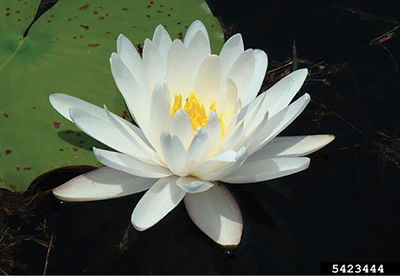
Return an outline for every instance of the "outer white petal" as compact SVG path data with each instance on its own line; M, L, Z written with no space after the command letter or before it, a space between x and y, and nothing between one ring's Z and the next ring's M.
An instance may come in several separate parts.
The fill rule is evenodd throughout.
M154 33L153 37L153 41L157 47L160 55L166 65L167 57L168 53L172 43L171 37L162 25L158 25Z
M118 54L113 53L110 59L111 69L115 82L117 86L124 98L127 106L131 114L134 118L137 123L140 127L146 126L147 124L149 114L150 100L147 91L143 90L124 63L123 63Z
M241 100L243 105L247 105L242 101L246 98L246 95L250 86L251 81L253 77L255 69L255 55L253 49L248 49L240 55L233 65L231 69L227 75L232 78L236 85L238 90L238 96Z
M176 136L172 136L167 132L163 132L160 137L160 141L163 157L170 170L176 175L181 176L185 176L189 173L190 167L190 162L187 151L185 149L180 139Z
M234 63L242 53L244 51L244 47L242 38L241 34L235 34L227 40L223 46L219 55L221 59L222 65L222 70L223 76L226 76Z
M308 73L308 69L300 69L293 72L281 80L265 92L266 94L265 107L260 111L262 112L269 111L271 117L273 116L286 107L292 100L303 84L306 78Z
M236 161L227 166L223 168L205 175L201 176L197 175L195 175L204 180L213 181L214 181L222 179L229 175L238 169L245 161L248 155L247 154L246 148L243 147L237 151Z
M157 164L164 165L163 161L159 157L154 150L145 143L129 126L129 125L125 123L123 119L111 113L107 109L104 105L104 109L108 119L119 131L119 132L129 140L132 145L129 147L133 147L142 153L140 156L142 156L141 160L151 164ZM124 152L125 150L120 151Z
M180 188L176 184L177 177L173 176L167 178L163 178L157 181L146 193L137 204L132 214L131 220L134 227L139 231L143 231L153 226L163 218L178 205L185 195L187 193Z
M221 82L221 67L220 58L214 55L206 56L201 65L198 73L195 79L194 88L196 95L201 101L205 106L206 110L208 109L212 101L218 100L220 94Z
M320 149L328 144L334 140L335 136L333 135L310 135L306 136L276 137L273 139L262 148L248 158L248 160L273 157L291 157L304 156L314 152Z
M204 25L201 21L197 20L195 20L189 27L185 35L184 42L184 44L187 48L191 42L198 32L202 32L207 40L209 45L209 40L208 33L205 26Z
M174 40L171 46L168 56L166 77L166 81L171 93L181 93L184 99L186 98L190 91L193 87L193 81L194 77L186 48L180 40Z
M249 136L246 142L248 149L249 155L254 153L278 135L282 131L292 122L298 117L305 108L310 101L310 97L308 94L304 94L304 95L288 106L273 117L267 120L263 128L257 133L254 132L255 135Z
M237 170L231 174L221 179L221 181L229 183L254 183L273 179L293 174L308 168L310 161L310 159L306 157L291 157L287 158L283 157L282 158L278 158L255 160L253 159L249 161L248 160Z
M183 190L188 193L198 193L203 192L213 187L214 185L213 183L196 178L192 177L187 177L183 178L179 178L176 183Z
M193 138L193 130L191 124L190 118L184 110L180 109L174 115L171 119L170 122L170 134L173 135L178 136L179 138L182 142L185 149L187 149L189 146Z
M58 93L54 93L49 96L50 103L61 115L67 119L72 122L72 118L70 116L70 111L69 113L70 108L77 108L85 111L95 116L100 118L104 118L105 114L103 109L97 106L75 97L66 94Z
M52 105L59 113L69 120L72 121L70 117L69 110L72 108L76 108L84 111L91 114L91 115L100 119L103 121L108 121L107 116L104 109L72 96L60 93L51 94L49 98ZM151 148L152 147L141 129L127 121L112 113L113 117L122 123L129 128L144 142Z
M197 75L198 70L200 66L200 65L205 57L211 54L211 51L209 42L203 32L199 31L194 35L194 36L191 41L187 46L187 50L192 68L193 68L193 75Z
M118 55L127 68L143 90L147 91L146 80L144 72L143 62L139 54L134 46L129 39L124 36L125 35L120 34L117 39L117 51Z
M257 49L254 50L255 60L255 66L253 78L250 80L251 82L247 92L242 101L243 105L247 105L249 102L255 98L257 94L260 90L262 84L265 77L266 72L268 63L268 59L266 54L264 51Z
M195 224L208 236L217 243L226 246L234 246L238 245L241 239L243 226L242 216L238 204L226 187L222 184L218 183L206 192L194 194L187 194L184 199L185 206L190 217Z
M158 179L154 179L144 178L135 176L107 167L103 167L78 176L58 187L53 190L53 195L61 200L68 201L90 201L101 200L120 197L141 192L150 188Z
M90 136L110 147L121 152L131 155L145 162L152 163L150 149L148 153L144 153L143 148L137 143L132 143L135 137L129 135L131 134L121 132L122 128L118 128L108 117L103 115L102 118L95 117L91 114L76 108L70 108L70 116L77 127ZM144 142L142 146L146 146ZM106 114L105 110L102 111Z
M97 159L102 163L112 168L137 176L148 178L159 178L168 176L172 175L172 172L166 168L162 166L145 163L131 156L115 152L99 149L93 147L93 151Z

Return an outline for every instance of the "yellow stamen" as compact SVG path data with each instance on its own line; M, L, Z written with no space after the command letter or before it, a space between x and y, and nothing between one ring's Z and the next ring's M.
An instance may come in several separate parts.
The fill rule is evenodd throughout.
M208 124L208 118L207 116L208 112L206 112L204 105L200 103L200 100L196 96L193 91L191 91L185 101L183 109L188 115L191 122L192 129L194 134L199 126L204 127ZM173 104L171 108L170 117L172 118L175 113L182 108L182 94L178 94L174 93L174 100ZM222 120L223 113L219 116L219 120L221 128L221 139L224 133L225 129L224 124ZM214 112L218 115L216 109L216 101L213 101L210 105L209 110Z

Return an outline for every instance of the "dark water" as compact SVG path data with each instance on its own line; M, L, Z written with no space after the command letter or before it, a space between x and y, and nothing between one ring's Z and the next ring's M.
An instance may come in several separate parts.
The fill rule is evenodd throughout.
M244 220L244 231L242 241L237 249L229 252L215 244L192 223L182 203L153 228L140 233L129 227L131 213L142 194L107 201L86 203L62 203L50 196L45 197L36 211L37 219L46 220L49 234L53 233L53 246L48 256L47 274L316 274L320 273L320 263L332 261L377 262L400 262L400 142L399 138L400 114L400 80L397 66L400 59L400 32L381 44L370 44L373 39L397 26L400 19L397 1L245 1L239 2L208 0L209 4L226 29L242 33L246 48L261 48L267 52L271 63L281 64L292 55L292 45L295 40L300 67L312 67L310 76L301 91L309 93L313 100L299 118L285 131L284 135L336 134L336 140L324 149L310 156L312 161L309 169L298 174L262 184L228 186L240 204ZM17 256L31 273L42 274L48 248L32 243L21 245L21 251ZM64 173L42 181L36 189L47 189L49 185L58 185L74 175Z

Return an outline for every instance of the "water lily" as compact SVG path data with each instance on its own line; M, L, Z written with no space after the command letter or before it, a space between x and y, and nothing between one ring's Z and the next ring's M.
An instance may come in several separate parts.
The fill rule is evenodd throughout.
M148 190L134 209L131 219L133 226L140 231L150 228L163 218L183 200L188 213L193 222L214 241L222 245L238 245L241 239L243 224L239 206L224 183L235 184L260 182L292 174L307 169L310 159L304 156L321 148L333 140L333 135L277 137L304 109L310 100L310 95L304 94L291 104L292 99L300 89L307 75L307 69L297 70L284 78L268 90L257 96L267 69L267 56L264 51L256 49L244 50L241 34L236 34L226 41L219 55L211 54L208 33L202 22L196 21L191 24L183 40L172 40L162 25L157 26L152 40L145 39L142 56L125 36L120 35L117 40L117 53L113 53L110 59L112 75L137 126L108 111L106 107L101 108L74 97L63 94L52 94L49 99L54 108L66 118L74 122L79 129L116 151L93 148L95 157L106 166L81 175L54 189L53 193L59 199L69 201L93 201L120 197Z

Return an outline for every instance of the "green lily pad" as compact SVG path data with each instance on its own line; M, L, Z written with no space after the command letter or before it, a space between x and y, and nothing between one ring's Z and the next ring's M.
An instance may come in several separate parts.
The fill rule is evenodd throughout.
M151 38L157 24L163 24L170 33L172 38L182 38L191 22L197 19L201 20L207 27L214 52L218 52L222 46L223 36L219 21L211 14L204 0L146 0L126 1L92 0L87 2L75 0L60 0L34 23L25 39L23 34L33 19L40 1L1 0L0 5L0 82L1 86L0 101L0 187L14 191L25 191L36 178L52 170L63 167L84 165L95 166L100 165L91 151L92 146L103 146L78 130L73 124L62 117L50 105L48 97L51 93L64 93L75 96L100 106L104 104L113 112L129 120L130 118L123 100L114 83L109 66L109 55L116 50L115 42L118 35L122 33L132 40L135 45L141 44L147 37Z

